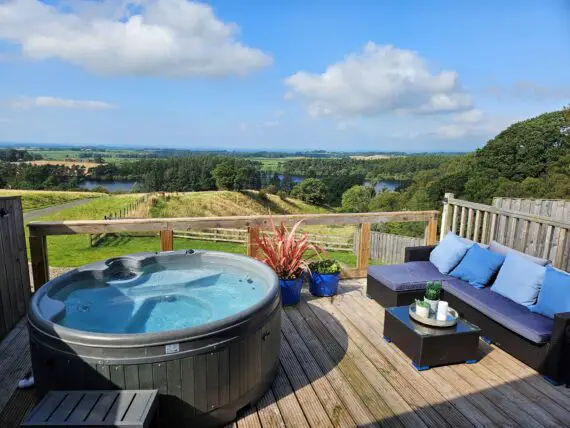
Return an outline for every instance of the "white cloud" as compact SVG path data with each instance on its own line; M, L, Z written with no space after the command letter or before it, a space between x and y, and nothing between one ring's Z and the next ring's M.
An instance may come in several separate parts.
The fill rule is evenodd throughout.
M96 73L110 75L206 76L241 75L270 64L271 57L259 50L243 45L235 39L239 29L235 24L227 24L218 19L209 5L183 0L133 0L129 1L107 0L100 2L70 2L47 5L38 0L9 0L0 5L0 38L20 44L23 54L34 59L55 58L78 65ZM92 3L89 8L84 3Z
M263 126L267 128L270 128L278 126L281 123L278 121L267 121L263 123Z
M372 116L388 112L420 114L457 112L470 109L472 105L471 97L464 90L460 84L458 74L454 71L431 72L426 61L413 51L398 49L390 45L379 45L369 42L361 52L349 54L344 60L330 66L321 74L300 71L286 79L285 84L291 89L285 95L286 100L299 96L308 102L308 113L314 116L335 116L339 117L362 116Z
M461 123L477 123L482 119L484 114L481 110L477 109L472 109L467 111L456 114L453 117L453 121Z
M45 96L40 96L36 97L21 97L7 102L7 106L14 108L30 108L34 107L57 108L77 109L98 110L106 110L116 108L112 104L100 101L88 100L77 100L60 98Z

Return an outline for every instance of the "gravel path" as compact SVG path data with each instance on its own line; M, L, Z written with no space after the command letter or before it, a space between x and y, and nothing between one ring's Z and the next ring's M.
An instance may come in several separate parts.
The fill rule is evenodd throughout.
M93 200L92 198L88 198L82 199L72 201L62 204L56 205L41 209L31 211L24 213L24 221L28 221L37 218L52 214L62 210L80 205Z

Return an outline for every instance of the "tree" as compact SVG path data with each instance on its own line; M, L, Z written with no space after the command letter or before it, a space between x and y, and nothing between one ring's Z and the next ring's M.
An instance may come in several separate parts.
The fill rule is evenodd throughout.
M322 181L318 179L314 178L309 178L304 180L300 183L296 185L293 189L291 193L292 196L310 204L321 205L325 202L326 198L326 187Z
M371 201L375 192L373 187L360 185L355 185L350 188L343 193L342 198L342 210L346 212L367 212Z

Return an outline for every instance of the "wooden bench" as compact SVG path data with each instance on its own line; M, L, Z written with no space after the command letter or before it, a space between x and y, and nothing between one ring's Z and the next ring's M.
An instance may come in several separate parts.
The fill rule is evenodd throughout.
M112 427L145 428L157 426L157 390L124 390L122 391L50 391L32 411L21 427L69 427L73 426L86 427Z

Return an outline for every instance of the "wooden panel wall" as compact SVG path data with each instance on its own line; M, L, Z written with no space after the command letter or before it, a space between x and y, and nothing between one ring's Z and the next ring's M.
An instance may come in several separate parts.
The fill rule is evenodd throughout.
M499 221L496 233L496 240L524 252L541 257L548 258L553 261L558 253L561 269L570 270L570 239L565 238L563 229L510 218L503 218ZM493 199L493 207L543 216L570 223L570 200L515 198L498 197ZM563 253L558 252L558 245L564 245Z
M0 197L0 338L4 337L26 313L27 307L31 294L24 230L22 205L19 197Z
M404 262L405 248L424 245L424 239L373 231L370 234L370 259L380 260L383 264L398 264ZM359 233L355 233L355 253L359 245Z

